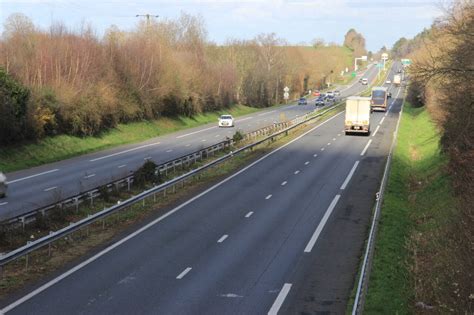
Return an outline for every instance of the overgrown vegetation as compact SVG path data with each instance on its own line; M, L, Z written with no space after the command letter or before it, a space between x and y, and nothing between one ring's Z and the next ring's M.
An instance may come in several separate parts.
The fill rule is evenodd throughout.
M380 232L369 296L368 310L373 313L416 312L452 313L461 314L474 312L474 192L474 139L472 132L474 117L474 2L458 0L452 3L442 18L438 19L429 30L424 31L412 41L405 44L411 47L408 56L414 60L409 69L411 80L408 98L418 109L407 109L409 116L400 131L400 144L394 161L389 190L383 211ZM428 111L436 124L429 122Z
M296 97L310 89L319 88L327 82L335 82L341 70L350 67L354 49L364 49L365 42L359 33L348 48L333 44L320 47L305 47L289 46L274 34L263 34L249 41L231 40L221 46L208 41L204 23L200 18L183 13L177 20L151 20L138 23L134 31L122 31L116 26L111 26L102 38L98 38L90 26L85 26L78 31L71 31L60 23L55 23L47 30L37 28L25 15L15 14L6 19L0 47L0 93L5 102L0 102L0 109L2 120L2 131L0 135L0 144L4 145L26 140L35 140L60 134L83 136L97 135L122 123L179 116L192 117L196 114L228 108L236 104L248 104L253 107L264 107L279 103L282 99L284 85L291 86L292 97ZM13 95L13 90L26 92L27 96ZM13 112L13 108L22 110Z

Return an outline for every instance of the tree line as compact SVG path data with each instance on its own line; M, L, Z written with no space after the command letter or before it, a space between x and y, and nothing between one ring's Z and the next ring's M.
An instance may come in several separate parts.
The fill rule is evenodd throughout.
M410 81L408 99L414 106L426 106L440 127L441 137L440 147L450 160L446 170L452 180L454 193L460 202L452 207L459 210L454 217L445 218L450 222L448 230L442 230L438 245L446 251L440 255L443 259L430 262L430 270L418 271L417 275L430 275L426 277L421 276L415 279L418 296L415 297L417 301L429 302L438 308L437 312L472 313L474 309L474 275L472 271L474 267L474 141L473 131L474 123L474 5L473 1L455 0L447 7L442 17L436 20L430 28L426 29L411 40L402 38L394 45L392 52L395 56L406 57L413 59L413 65L409 67Z
M365 43L359 34L352 30L350 44L354 47L346 47L333 44L319 47L291 46L274 34L262 34L251 40L230 40L223 45L218 45L208 40L204 22L201 18L183 13L177 20L141 21L130 31L121 30L116 26L110 26L100 39L90 25L83 25L73 32L60 22L54 23L46 31L37 27L23 14L14 14L6 20L0 44L0 144L10 144L60 134L84 136L95 135L120 123L178 115L192 116L197 113L226 108L238 103L256 107L265 107L281 102L284 86L290 86L293 98L308 90L321 87L327 82L334 82L342 69L350 67L355 46L358 52Z

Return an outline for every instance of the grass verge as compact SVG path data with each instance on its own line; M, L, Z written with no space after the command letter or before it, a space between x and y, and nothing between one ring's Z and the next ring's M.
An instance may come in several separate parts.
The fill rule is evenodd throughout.
M451 245L449 234L455 212L456 200L453 194L451 183L445 167L447 159L440 151L439 144L440 134L425 108L414 108L407 102L401 120L397 145L394 154L387 188L382 209L367 297L364 310L364 314L398 314L421 313L428 309L438 314L456 309L437 299L451 293L450 274L459 268L449 253Z
M53 137L48 137L36 143L31 143L18 146L4 147L0 149L0 171L6 172L10 172L57 161L88 153L93 152L120 145L134 143L147 140L151 138L213 122L217 123L218 117L224 113L228 113L236 117L252 113L258 111L259 109L242 105L237 105L228 110L204 113L191 117L165 118L166 117L153 121L136 122L127 124L120 124L115 128L108 131L104 132L99 136L93 137L78 137L66 135L61 135Z

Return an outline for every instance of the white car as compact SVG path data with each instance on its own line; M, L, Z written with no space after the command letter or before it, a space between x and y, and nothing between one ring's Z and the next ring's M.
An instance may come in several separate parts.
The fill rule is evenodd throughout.
M218 126L221 127L234 127L234 120L232 116L230 115L221 115L219 119L218 120Z
M361 81L362 84L364 85L368 85L368 79L366 78L362 78Z
M0 198L2 198L6 196L7 187L8 187L6 176L1 172L0 173Z
M386 80L385 84L386 83L387 84L391 84L391 80Z

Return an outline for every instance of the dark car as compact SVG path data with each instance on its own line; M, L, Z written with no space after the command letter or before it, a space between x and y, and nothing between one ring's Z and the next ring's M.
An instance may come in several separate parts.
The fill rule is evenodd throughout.
M323 106L325 105L325 101L324 97L318 97L315 101L315 105L318 106Z
M298 101L298 105L307 105L307 99L305 98L300 98Z
M392 97L392 93L390 92L387 93L387 98L391 98Z

